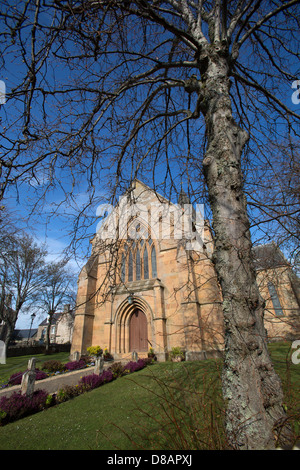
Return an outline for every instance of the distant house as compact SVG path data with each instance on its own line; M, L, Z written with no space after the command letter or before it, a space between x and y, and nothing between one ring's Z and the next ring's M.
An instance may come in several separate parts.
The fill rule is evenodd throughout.
M36 335L38 330L36 329L15 329L12 336L11 341L13 343L17 343L29 341L36 340L35 335Z
M74 314L73 310L71 310L69 305L65 305L63 312L59 312L53 315L52 317L50 329L50 343L63 344L67 343L71 343L72 339L74 320ZM47 329L49 324L48 317L39 324L36 337L36 340L42 343L46 341Z

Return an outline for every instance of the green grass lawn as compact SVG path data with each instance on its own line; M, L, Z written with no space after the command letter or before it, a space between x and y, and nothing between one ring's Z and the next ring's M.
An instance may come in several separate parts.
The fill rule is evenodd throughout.
M223 422L220 375L222 366L220 361L210 361L178 363L160 363L116 380L99 388L59 405L0 428L0 449L32 449L36 450L73 449L83 450L96 449L102 450L159 449L191 449L204 448L219 449L224 445L222 423ZM269 345L276 369L282 378L287 399L300 402L300 365L291 364L288 354L288 344Z

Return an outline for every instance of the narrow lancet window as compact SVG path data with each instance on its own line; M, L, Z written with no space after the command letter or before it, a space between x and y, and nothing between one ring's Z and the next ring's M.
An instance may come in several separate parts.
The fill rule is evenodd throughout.
M143 256L143 261L144 275L144 279L149 279L149 272L148 257L148 253L146 247L145 248Z
M125 262L125 258L124 254L122 254L121 269L121 280L124 284L125 280L126 271Z
M157 276L157 271L156 254L155 248L153 245L151 252L151 258L152 274L152 278L156 278Z
M132 253L130 250L129 254L128 263L128 282L133 281L133 260Z
M275 287L273 283L269 282L268 284L268 288L273 305L275 311L275 315L278 316L282 316L284 315L282 307Z
M140 280L141 278L141 266L140 251L141 250L137 249L136 256L136 280Z

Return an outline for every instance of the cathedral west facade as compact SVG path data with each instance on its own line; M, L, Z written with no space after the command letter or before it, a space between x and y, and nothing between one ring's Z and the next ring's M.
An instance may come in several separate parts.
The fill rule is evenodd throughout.
M141 356L145 356L151 347L159 360L165 360L173 347L179 347L185 351L186 360L204 359L222 354L224 335L221 292L212 260L213 240L208 224L195 213L182 193L177 204L172 204L143 183L136 179L127 192L102 223L93 239L91 256L79 275L77 300L71 353L78 351L83 355L89 346L100 346L109 350L115 360L130 358L134 350ZM300 300L299 281L275 243L254 249L258 283L262 297L266 300L265 325L269 340L299 338Z

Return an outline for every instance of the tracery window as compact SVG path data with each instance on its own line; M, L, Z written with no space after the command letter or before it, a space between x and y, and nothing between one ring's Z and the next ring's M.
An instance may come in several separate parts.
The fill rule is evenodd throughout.
M157 277L157 262L155 245L151 239L145 240L143 239L130 242L130 241L124 246L121 261L121 266L120 277L122 282L129 282Z

